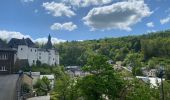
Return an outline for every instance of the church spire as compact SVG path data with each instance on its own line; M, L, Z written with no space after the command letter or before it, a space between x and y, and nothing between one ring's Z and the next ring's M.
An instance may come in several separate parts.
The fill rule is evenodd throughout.
M49 33L48 40L49 41L51 41L51 35Z
M51 39L51 35L49 33L47 44L46 42L45 48L48 49L52 49L52 44Z

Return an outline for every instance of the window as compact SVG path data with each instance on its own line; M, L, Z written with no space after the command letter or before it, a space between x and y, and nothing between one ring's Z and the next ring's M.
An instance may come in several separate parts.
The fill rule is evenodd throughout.
M6 54L4 54L4 60L6 60L7 56L6 58Z
M3 54L0 56L0 60L7 60L7 55L5 54Z
M21 48L21 52L23 49L24 48Z
M36 53L36 50L35 51Z
M41 55L41 53L38 54Z
M8 59L8 55L6 53L6 61Z
M39 56L39 59L41 59L41 56Z
M7 71L5 66L2 66L0 70L1 71Z
M32 53L32 48L31 51Z
M35 63L34 59L33 62L34 63Z
M53 59L54 61L54 58Z

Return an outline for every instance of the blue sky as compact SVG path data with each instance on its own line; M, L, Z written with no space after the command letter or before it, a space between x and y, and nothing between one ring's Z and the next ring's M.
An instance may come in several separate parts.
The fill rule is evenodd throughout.
M135 35L144 34L149 32L169 29L170 23L170 0L0 0L0 38L5 39L16 38L29 37L33 40L38 42L42 42L47 41L47 37L49 33L53 38L53 42L57 43L62 41L69 40L67 41L76 40L86 40L103 38L108 37L115 37L131 35Z

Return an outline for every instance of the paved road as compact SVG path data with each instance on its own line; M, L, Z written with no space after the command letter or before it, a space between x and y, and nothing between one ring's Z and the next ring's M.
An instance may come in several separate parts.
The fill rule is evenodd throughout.
M28 100L50 100L50 96L38 96L40 97L35 97L27 99Z
M16 92L16 85L18 77L18 75L0 75L0 100L15 100Z

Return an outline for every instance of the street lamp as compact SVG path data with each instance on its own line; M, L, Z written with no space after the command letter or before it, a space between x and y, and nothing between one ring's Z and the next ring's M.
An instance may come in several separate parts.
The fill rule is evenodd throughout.
M163 80L162 79L164 75L164 68L161 66L159 70L158 77L161 78L161 100L164 100L164 95L163 84Z

